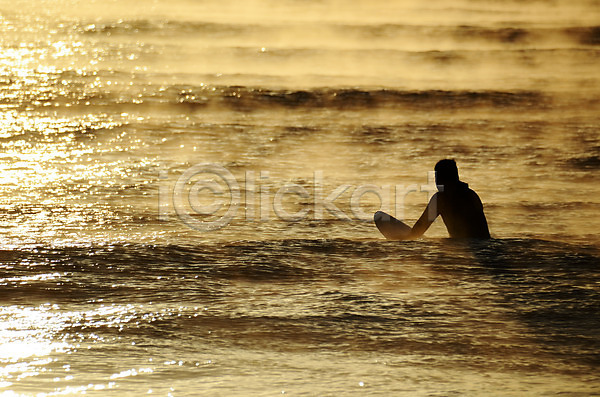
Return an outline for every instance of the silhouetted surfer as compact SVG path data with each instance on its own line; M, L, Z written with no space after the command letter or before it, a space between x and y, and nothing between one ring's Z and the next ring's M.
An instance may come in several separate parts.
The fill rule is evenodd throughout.
M445 159L440 161L435 165L436 179L436 184L439 190L431 199L427 207L412 229L410 238L420 237L430 226L437 217L441 215L449 233L452 238L475 238L486 239L490 238L488 227L481 200L477 194L469 188L467 184L459 180L458 170L454 160Z

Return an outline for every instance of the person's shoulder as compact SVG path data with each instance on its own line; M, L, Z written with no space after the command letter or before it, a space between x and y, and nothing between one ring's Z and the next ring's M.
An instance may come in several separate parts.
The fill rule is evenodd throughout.
M428 205L428 206L432 206L439 207L440 205L444 200L444 195L440 192L435 192L431 197L429 200Z
M437 192L433 194L430 200L430 202L432 202L441 198L443 198L444 194L443 196L442 192Z
M478 196L478 194L471 188L467 186L467 188L466 189L469 194L476 196Z
M475 201L476 202L481 203L481 200L478 194L472 189L468 187L467 188L467 192L471 200Z
M468 193L470 194L478 197L478 194L471 188L467 185L465 186Z

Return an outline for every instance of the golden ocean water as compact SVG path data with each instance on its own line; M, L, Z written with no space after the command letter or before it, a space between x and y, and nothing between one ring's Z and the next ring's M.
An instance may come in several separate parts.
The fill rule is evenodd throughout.
M600 148L600 4L597 0L516 2L474 1L213 1L171 0L137 1L0 0L0 391L7 395L119 394L200 395L587 395L599 392L600 262L598 229ZM493 240L481 242L451 241L439 219L421 240L406 242L386 242L372 223L371 214L381 208L412 225L435 188L430 170L441 158L455 158L461 177L482 199Z

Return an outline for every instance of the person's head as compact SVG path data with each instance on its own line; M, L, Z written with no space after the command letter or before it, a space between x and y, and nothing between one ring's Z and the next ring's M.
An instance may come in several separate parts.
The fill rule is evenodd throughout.
M459 182L458 170L456 163L453 159L445 159L438 161L434 168L436 177L436 185L443 185L448 186L453 185Z

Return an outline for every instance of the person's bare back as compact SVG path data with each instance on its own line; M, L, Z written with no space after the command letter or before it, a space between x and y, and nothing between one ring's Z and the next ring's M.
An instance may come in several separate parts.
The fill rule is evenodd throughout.
M489 239L490 235L482 203L478 195L463 182L459 180L457 167L454 160L441 160L435 165L436 177L436 182L439 192L432 197L427 207L412 229L410 238L418 238L425 232L437 217L441 215L451 238L470 238Z

